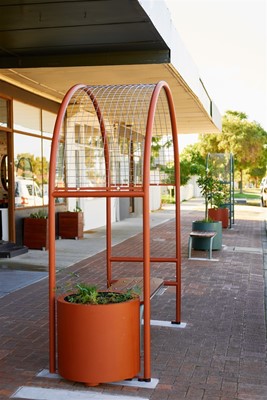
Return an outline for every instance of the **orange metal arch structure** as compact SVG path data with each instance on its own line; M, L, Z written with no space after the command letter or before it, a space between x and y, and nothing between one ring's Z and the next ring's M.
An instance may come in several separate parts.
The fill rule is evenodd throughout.
M130 261L143 263L144 344L144 373L143 380L150 381L151 377L150 320L150 262L166 262L175 264L174 280L164 281L164 285L176 287L176 309L174 323L181 323L181 259L180 236L180 180L177 126L172 95L167 83L163 81L156 84L138 85L96 86L76 85L67 92L60 107L55 125L51 150L49 182L49 335L50 373L56 372L56 341L55 324L56 317L55 300L56 272L55 219L55 203L57 198L71 198L100 197L106 199L106 228L107 286L112 284L112 262ZM151 257L150 248L150 185L166 185L166 179L153 181L151 177L151 163L153 140L168 135L172 138L163 147L172 149L174 172L171 184L176 187L175 235L176 249L174 257ZM143 205L143 253L141 257L112 257L111 222L111 198L141 198ZM80 148L83 156L81 169L75 165L71 169L72 159ZM77 129L82 114L83 116L83 138ZM67 135L71 136L70 145L66 139ZM126 159L127 166L121 166ZM71 149L74 143L76 150ZM123 169L127 171L123 177ZM72 119L73 125L68 124ZM91 152L92 142L94 146ZM158 163L160 155L158 152Z

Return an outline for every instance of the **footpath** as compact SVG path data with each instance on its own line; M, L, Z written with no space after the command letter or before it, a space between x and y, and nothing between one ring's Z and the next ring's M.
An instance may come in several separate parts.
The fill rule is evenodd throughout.
M20 398L38 400L60 399L131 400L267 400L267 385L265 299L265 274L267 270L267 243L265 226L266 208L243 205L235 206L235 222L232 228L223 230L223 249L212 253L218 261L188 260L188 240L192 221L203 217L203 204L197 200L181 203L182 261L182 320L187 326L181 330L154 325L151 329L152 377L159 380L155 388L102 384L94 388L88 388L83 385L66 381L59 376L50 377L44 373L48 368L48 289L46 252L33 251L9 260L0 259L0 278L2 283L0 299L0 399ZM75 272L80 278L104 286L105 282L105 246L105 235L102 229L90 233L81 241L58 241L58 281L62 283L69 272ZM171 235L174 227L173 210L169 208L152 214L151 243L152 252L170 256L174 250L174 241ZM114 254L136 255L142 246L142 238L140 233L140 220L127 220L118 227L118 234L114 236ZM175 302L173 289L169 287L166 291L161 292L152 299L152 319L171 321L174 316ZM173 265L152 265L152 277L173 278ZM129 275L128 265L120 265L114 270L118 276ZM8 284L19 271L16 283ZM26 278L28 271L33 273L31 280Z

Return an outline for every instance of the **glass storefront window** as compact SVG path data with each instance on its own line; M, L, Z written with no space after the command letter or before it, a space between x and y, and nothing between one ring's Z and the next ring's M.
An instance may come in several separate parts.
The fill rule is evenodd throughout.
M56 114L54 114L45 110L42 110L42 132L43 136L49 137L52 139L54 127L56 119Z
M36 135L41 135L41 109L17 101L13 101L13 111L14 125L14 129L21 132L27 132Z
M0 127L8 127L10 126L9 119L8 111L9 101L5 99L1 98L0 99Z
M14 101L14 154L15 176L15 208L39 206L44 206L48 204L49 161L54 127L56 119L56 114L45 110L16 101ZM66 201L63 199L58 199L57 203Z
M42 193L43 197L44 205L48 205L48 191L49 171L49 162L51 146L52 142L49 140L44 140L43 138L42 145L43 143L42 150L42 165L43 169L41 170L43 171L42 178Z
M39 138L29 137L27 141L25 135L15 134L14 137L14 152L15 174L15 207L17 208L21 207L42 206L44 202L41 189L42 185L42 169L41 146L41 141ZM29 140L29 139L31 144L29 147Z
M15 173L15 208L38 206L48 205L48 189L49 167L49 161L51 144L51 140L40 140L39 138L31 137L26 138L25 135L19 134L14 134L14 151ZM29 141L31 142L30 151L29 150Z

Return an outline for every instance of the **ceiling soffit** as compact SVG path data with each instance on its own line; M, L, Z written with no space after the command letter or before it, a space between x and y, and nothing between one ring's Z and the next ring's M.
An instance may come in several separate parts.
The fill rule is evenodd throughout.
M59 103L69 88L78 83L93 85L134 84L137 83L156 83L162 80L166 81L169 85L171 89L174 101L179 133L190 133L215 132L218 130L214 124L201 103L179 75L173 69L170 65L158 64L160 65L144 65L88 67L22 69L10 70L0 70L0 79L27 90L50 99Z
M77 1L33 1L23 4L19 1L18 0L1 1L0 10L0 24L1 28L0 45L0 68L54 67L60 66L106 65L137 63L168 62L169 58L169 51L168 47L141 6L138 1L120 0Z

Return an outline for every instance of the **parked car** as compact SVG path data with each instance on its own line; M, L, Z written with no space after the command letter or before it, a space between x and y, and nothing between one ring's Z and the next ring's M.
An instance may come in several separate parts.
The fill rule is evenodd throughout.
M261 203L263 207L267 207L267 177L266 177L262 179L260 186Z
M15 185L15 207L36 206L40 206L44 204L44 201L40 187L32 179L16 178Z
M265 186L267 186L267 177L264 177L261 182L260 185L260 189Z

